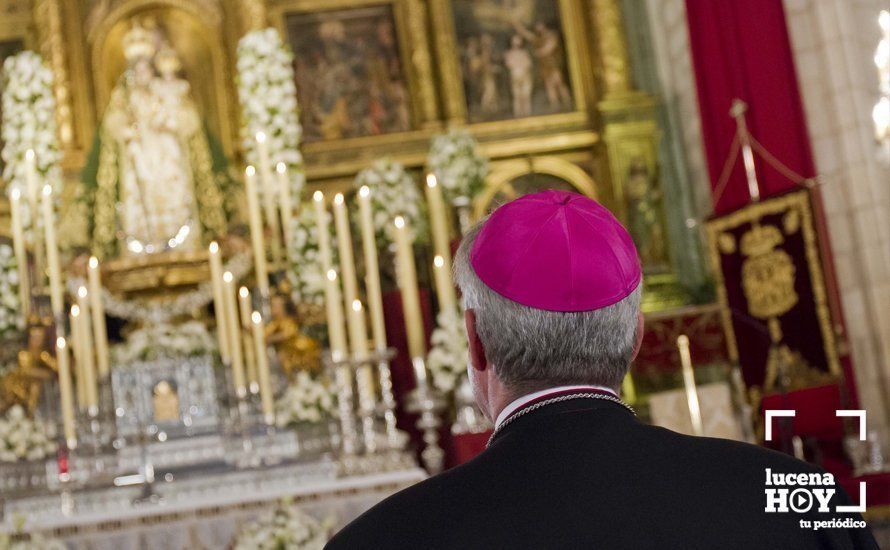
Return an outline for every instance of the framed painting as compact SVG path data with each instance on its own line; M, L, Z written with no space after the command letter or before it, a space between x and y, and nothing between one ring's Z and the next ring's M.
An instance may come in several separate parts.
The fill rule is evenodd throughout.
M401 2L388 2L372 4L310 1L288 3L282 10L280 17L284 35L295 55L294 68L304 141L308 143L363 138L406 132L418 127L421 116L411 95L414 87L410 68L402 61L407 58L409 38L406 28L405 9Z
M492 123L552 115L566 115L583 111L585 102L579 58L583 40L578 40L581 19L573 0L435 0L436 14L450 23L451 29L438 39L438 47L446 90L446 106L452 116L472 124Z

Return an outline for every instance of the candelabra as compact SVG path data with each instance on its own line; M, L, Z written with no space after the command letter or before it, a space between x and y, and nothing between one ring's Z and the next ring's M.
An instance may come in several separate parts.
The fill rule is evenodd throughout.
M425 445L421 453L421 457L427 470L434 474L442 471L444 463L444 451L440 445L438 431L441 424L440 416L446 405L444 398L440 394L430 387L425 378L418 378L417 386L408 396L407 411L418 415L417 428L422 432ZM413 359L415 372L425 372L426 368L423 358L417 357Z
M880 145L884 162L890 165L890 11L885 10L880 13L878 20L883 35L875 52L874 61L878 69L881 97L873 108L872 115L875 126L875 137Z

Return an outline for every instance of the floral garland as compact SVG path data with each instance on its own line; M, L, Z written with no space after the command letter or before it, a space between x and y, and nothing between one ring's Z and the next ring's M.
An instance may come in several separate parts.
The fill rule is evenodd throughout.
M312 424L318 423L332 416L336 403L336 396L330 385L314 378L305 372L298 372L296 380L289 385L283 394L276 402L276 417L279 427L294 426L307 423Z
M306 203L301 206L299 215L294 217L292 227L292 240L288 243L290 266L287 275L292 287L292 300L298 304L312 304L323 305L324 299L325 275L322 268L319 256L319 244L317 224L317 214L312 204ZM333 263L337 264L337 248L332 246ZM331 215L326 211L326 216L330 219ZM335 237L331 232L331 243ZM328 227L333 227L329 222Z
M0 131L4 145L1 153L5 166L1 177L10 184L9 189L17 188L27 193L25 156L28 149L35 152L35 166L38 177L55 185L61 181L61 172L58 164L61 157L56 136L55 103L53 92L53 73L44 63L41 56L31 51L24 51L4 60L1 87L2 91L2 121ZM24 227L30 227L31 214L26 201L22 201L22 210Z
M448 197L452 201L457 198L472 199L484 186L484 180L488 172L488 160L477 153L478 143L467 130L452 128L446 134L438 135L433 138L428 156L428 165L443 187Z
M434 386L444 393L449 393L455 389L461 377L467 372L468 356L468 344L461 311L455 313L451 310L442 310L437 317L437 327L433 332L431 338L431 348L428 355L427 364L432 376Z
M5 243L0 243L0 339L5 338L11 334L17 332L23 328L23 320L20 314L19 277L16 259L12 247Z
M112 348L112 356L116 365L124 365L170 356L178 357L208 354L216 351L217 345L215 340L208 331L204 323L197 321L188 321L183 323L173 324L168 323L150 324L135 330L127 336L125 343L117 345Z
M246 525L238 534L233 546L234 550L275 549L322 550L328 539L328 534L332 526L330 521L321 522L310 516L288 501L283 501L273 510L261 516L257 520Z
M242 140L247 162L257 166L259 160L256 137L259 132L266 134L266 144L272 164L283 162L287 166L292 192L295 197L300 197L305 181L303 159L299 149L302 131L298 116L298 108L293 68L293 54L284 44L274 27L250 32L240 40L237 49L237 85L243 116Z
M21 460L43 460L55 452L56 446L51 424L47 424L38 419L29 419L21 405L14 405L9 409L4 417L0 419L0 462L15 462Z
M377 242L381 248L392 249L393 237L393 221L396 216L403 216L414 232L415 240L424 240L426 228L421 197L414 178L404 169L403 165L390 159L379 159L370 168L360 171L354 181L356 191L366 184L371 190L371 205Z

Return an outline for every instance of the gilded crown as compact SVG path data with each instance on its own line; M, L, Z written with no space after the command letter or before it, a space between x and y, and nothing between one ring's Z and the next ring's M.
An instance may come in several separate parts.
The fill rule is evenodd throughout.
M742 253L747 256L755 256L764 254L772 251L774 247L782 243L784 239L779 229L771 225L762 226L756 225L742 236L740 244L740 248Z
M125 58L130 61L141 58L151 58L155 52L155 38L153 33L148 29L142 26L139 22L135 22L132 27L124 36L122 42Z

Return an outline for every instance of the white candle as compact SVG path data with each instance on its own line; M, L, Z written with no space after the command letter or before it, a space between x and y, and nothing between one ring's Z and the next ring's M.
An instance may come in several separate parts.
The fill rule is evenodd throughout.
M409 353L413 361L418 358L423 359L426 354L426 346L422 314L420 303L413 252L412 241L409 236L410 229L403 217L399 216L394 219L396 254L396 264L402 300L402 305L408 343Z
M240 335L236 305L236 294L234 277L231 272L226 271L223 275L223 290L225 305L226 332L230 336L228 340L230 348L233 380L233 384L237 397L242 398L246 396L247 392L239 335Z
M363 312L360 308L356 313L351 306L358 301L358 284L353 255L352 242L348 216L343 194L337 193L333 201L333 207L339 255L344 292L344 302L347 306L347 324L354 354L358 348L364 348L367 353L367 335Z
M43 288L45 272L44 243L40 233L40 217L38 213L41 201L39 195L41 191L36 170L36 159L35 152L29 148L25 154L26 184L30 228L32 232L34 262L35 288Z
M60 318L63 314L64 304L62 277L55 229L52 198L52 189L51 185L45 185L42 194L42 212L44 225L50 285L51 308L56 318Z
M329 343L333 360L338 361L345 359L347 352L347 343L342 305L342 301L337 274L335 270L331 269L326 272L325 289L325 296L328 330Z
M447 311L453 314L457 314L457 301L453 283L451 277L451 270L446 267L446 263L443 257L438 255L434 257L433 267L434 277L439 305L441 311Z
M267 425L273 425L275 421L274 406L267 353L262 316L259 312L253 312L251 316L255 349L255 353L257 357L259 380L259 388L261 399L261 405L265 421Z
M249 214L249 220L255 267L257 282L261 296L265 299L269 297L269 282L262 222L256 183L256 169L252 166L248 166L245 171L246 177L246 190Z
M689 344L689 338L685 335L680 335L677 339L677 344L681 359L682 371L687 400L694 435L703 436L703 427L698 396L691 359Z
M358 196L362 240L366 274L365 279L366 290L374 344L377 351L381 351L387 349L387 344L383 311L382 296L375 230L371 205L371 189L367 186L362 186L359 191Z
M282 230L284 238L284 246L286 255L290 260L290 248L293 237L292 233L293 227L293 202L289 177L285 163L279 162L276 166L276 171L278 179L278 187L280 195L280 203Z
M108 341L102 290L100 278L99 262L96 256L91 256L88 263L88 277L90 305L95 336L97 363L99 376L103 378L108 375L110 370Z
M324 194L320 191L316 191L313 195L313 202L316 214L316 224L318 235L319 256L323 273L327 273L333 267L332 262L332 256L330 239L329 222L324 203Z
M28 149L25 153L25 164L26 186L28 194L28 200L31 207L32 220L36 219L35 214L38 202L38 192L39 188L36 170L36 159L34 149Z
M447 215L445 203L441 188L434 174L431 173L426 176L426 183L425 192L428 204L434 253L444 259L446 266L450 272L451 266L450 242Z
M220 357L225 364L229 364L231 357L229 350L228 335L225 310L225 302L223 296L223 284L222 277L223 269L220 248L217 242L214 241L209 244L209 263L211 275L211 286L213 295L214 309L214 313L216 320L216 329L219 346Z
M350 336L353 356L358 360L367 359L368 351L367 335L363 307L361 301L356 299L352 301L349 313L354 319L350 327ZM358 368L356 374L360 403L362 411L374 411L375 394L372 365L365 363Z
M251 315L253 311L250 293L247 287L242 286L238 292L241 327L243 330L243 349L246 363L247 378L251 392L255 394L258 389L257 363L253 347L248 340L248 333L252 330L251 323Z
M84 363L83 367L84 381L86 389L86 400L89 413L93 415L98 412L98 391L97 386L94 353L94 338L91 318L89 297L87 288L82 286L77 290L77 304L79 309L78 322L79 320L78 336L81 343L81 356Z
M59 377L60 395L60 405L63 423L63 432L68 449L75 449L77 445L77 441L75 423L74 401L68 347L65 338L59 337L56 341L56 354Z
M80 336L81 329L79 320L80 312L80 307L75 304L71 307L69 316L70 338L70 343L74 352L76 379L77 402L79 410L84 411L87 406L87 396L85 380L83 352Z
M13 246L17 264L17 271L19 278L19 297L21 305L22 318L27 321L30 310L30 284L28 266L28 260L23 229L21 207L21 193L19 189L15 187L10 194L11 226L13 237Z
M258 166L262 186L263 204L266 221L271 229L272 249L274 261L279 265L281 258L279 224L275 204L275 200L280 194L275 190L276 186L273 181L266 134L262 131L256 133L256 139L259 165Z

